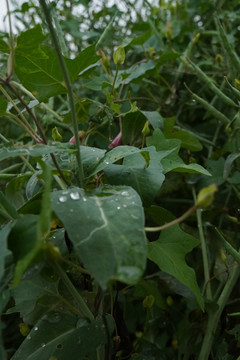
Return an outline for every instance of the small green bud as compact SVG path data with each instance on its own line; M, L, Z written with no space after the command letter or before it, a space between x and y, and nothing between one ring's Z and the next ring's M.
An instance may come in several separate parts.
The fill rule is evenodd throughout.
M43 245L43 250L45 250L46 251L49 258L53 260L56 260L60 258L61 257L61 253L59 247L56 246L52 243L48 242Z
M119 46L114 53L113 56L114 63L117 65L123 64L125 60L125 51L123 46Z
M142 134L145 136L147 136L150 132L149 125L149 121L146 121L142 130Z
M232 216L228 215L228 219L232 222L238 224L239 224L239 222L237 218Z
M148 295L148 297L147 295L143 301L143 307L148 308L148 309L152 308L153 305L155 301L155 297L152 295Z
M172 297L170 296L168 296L166 300L167 305L169 306L173 306L174 303Z
M217 53L215 59L217 63L222 63L223 62L223 58L221 54L218 53L218 55Z
M169 22L170 21L167 21L166 28L166 36L168 40L171 40L172 38L173 33L172 28Z
M194 38L193 40L193 44L196 44L198 41L200 37L200 33L197 33Z
M213 184L209 186L204 188L199 192L197 196L197 200L196 205L201 208L205 208L209 207L212 203L214 199L214 195L217 190L217 188L216 184Z
M226 264L227 260L227 257L224 250L222 248L220 251L221 259L224 264Z
M19 329L22 336L27 336L29 334L30 330L28 325L24 323L19 323Z
M236 79L234 81L235 86L239 91L240 89L240 80Z
M54 141L58 141L62 140L62 137L60 133L59 132L57 127L54 127L52 130L52 137Z

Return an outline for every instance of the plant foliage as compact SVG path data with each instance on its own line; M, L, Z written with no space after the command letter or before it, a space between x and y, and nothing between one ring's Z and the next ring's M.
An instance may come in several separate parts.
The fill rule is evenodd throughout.
M9 12L10 32L0 31L0 360L59 360L63 359L96 360L112 359L159 360L235 360L240 356L239 317L239 268L240 132L239 103L240 99L239 6L238 1L141 1L123 0L121 4L95 1L33 1L19 5L13 0L13 11Z

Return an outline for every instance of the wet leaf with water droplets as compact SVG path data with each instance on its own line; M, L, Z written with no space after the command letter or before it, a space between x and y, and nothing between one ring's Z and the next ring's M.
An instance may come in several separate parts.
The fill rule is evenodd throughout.
M52 205L54 211L64 225L70 239L74 246L75 251L79 256L85 267L100 284L102 288L106 288L109 282L113 279L118 280L131 285L136 283L141 276L145 268L146 258L146 241L144 229L144 215L140 197L132 188L123 186L115 187L106 186L95 190L90 194L85 193L82 189L72 189L70 193L76 193L81 194L79 201L72 201L71 196L64 202L59 205L58 200L62 193L61 191L52 192ZM69 212L69 207L73 210Z

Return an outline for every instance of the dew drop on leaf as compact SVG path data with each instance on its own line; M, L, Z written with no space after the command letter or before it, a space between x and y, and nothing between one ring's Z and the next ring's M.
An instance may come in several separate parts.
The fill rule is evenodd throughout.
M129 195L128 191L122 191L121 194L123 196L128 196Z
M34 331L37 331L38 329L38 327L36 325L34 328Z
M78 200L80 197L79 193L77 192L74 192L70 193L70 198L74 200Z
M60 202L66 202L67 201L67 197L65 196L60 196L59 199Z

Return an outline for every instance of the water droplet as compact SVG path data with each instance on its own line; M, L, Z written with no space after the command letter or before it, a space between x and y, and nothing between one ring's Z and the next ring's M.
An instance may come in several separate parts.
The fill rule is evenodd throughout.
M26 339L29 340L31 340L31 335L29 335L31 334L27 335Z
M129 195L128 191L122 191L121 194L123 196L128 196Z
M119 206L116 208L119 210L122 208Z
M74 192L70 193L70 198L74 200L78 200L80 198L80 194L77 192Z
M60 202L66 202L67 201L67 197L65 196L60 196L59 199Z
M125 208L128 206L125 204L122 206Z
M34 331L37 331L38 329L38 327L36 325L34 328Z
M97 150L93 149L91 150L94 152Z
M83 197L82 199L85 203L87 200L87 198Z
M45 343L41 343L41 347L45 347L47 345Z
M105 160L104 162L107 166L109 163L109 162Z

